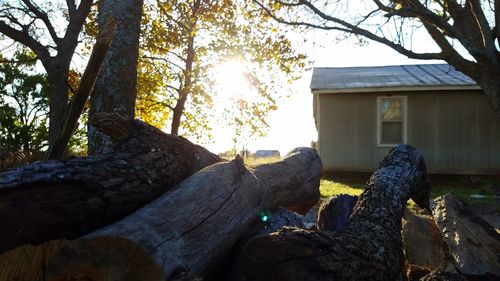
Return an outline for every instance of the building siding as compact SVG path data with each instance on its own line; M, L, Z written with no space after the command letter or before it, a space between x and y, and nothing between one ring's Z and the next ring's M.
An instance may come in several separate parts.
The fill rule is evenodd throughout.
M466 91L410 92L390 92L394 96L407 96L407 143L414 145L423 153L430 173L463 174L500 174L500 123L480 91ZM315 94L316 120L318 131L318 149L323 162L325 171L374 171L390 148L377 146L377 97L386 95L382 93L332 93L330 94Z

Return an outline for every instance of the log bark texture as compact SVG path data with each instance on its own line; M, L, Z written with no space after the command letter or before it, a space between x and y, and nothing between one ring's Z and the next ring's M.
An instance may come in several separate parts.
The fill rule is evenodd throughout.
M24 167L7 171L0 175L0 253L20 245L29 243L34 244L56 239L74 239L122 218L151 201L197 171L211 164L221 161L219 157L181 137L168 135L155 128L140 121L122 118L118 115L105 113L96 116L92 123L102 131L113 138L118 143L114 153L85 158L72 158L61 161L55 160L35 163Z
M140 280L164 280L179 271L189 271L201 276L214 264L227 254L236 241L263 210L282 206L305 212L319 199L319 184L322 168L320 159L316 151L308 148L299 148L281 162L259 166L251 170L246 168L241 157L229 162L216 164L206 168L188 178L175 188L126 218L77 240L62 248L49 265L47 279L56 280L68 272L75 274L83 274L79 268L92 268L110 280L138 280L133 278L147 273L149 278ZM101 257L96 261L95 256Z
M343 230L332 232L312 231L293 228L284 228L275 233L254 238L247 243L244 250L242 263L245 276L249 280L315 280L371 280L375 281L404 280L404 258L401 239L401 221L406 202L411 196L416 203L428 208L428 198L429 184L423 157L414 147L401 145L392 150L383 160L379 168L371 177L364 191L356 203L347 228Z
M332 231L339 230L343 229L347 227L349 223L349 218L357 201L358 197L346 194L342 194L337 196L333 196L323 202L320 207L318 211L318 215L317 224L318 230L323 231Z

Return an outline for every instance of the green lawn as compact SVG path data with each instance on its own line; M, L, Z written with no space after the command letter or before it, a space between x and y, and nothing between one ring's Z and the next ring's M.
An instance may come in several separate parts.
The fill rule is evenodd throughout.
M444 180L432 181L431 179L431 197L434 198L447 193L452 193L462 198L470 205L481 205L487 207L492 207L496 212L500 212L500 207L495 196L500 196L500 181L486 180L477 180L472 182ZM322 179L320 183L320 189L321 197L325 198L331 196L341 194L360 195L364 188L364 182L355 180L345 181L338 181ZM470 195L481 195L485 198L474 198Z

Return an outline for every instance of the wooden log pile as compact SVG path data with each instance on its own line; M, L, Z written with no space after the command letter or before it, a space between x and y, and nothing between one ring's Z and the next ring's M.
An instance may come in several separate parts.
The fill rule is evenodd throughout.
M183 138L166 134L140 121L124 119L114 114L100 114L91 123L114 139L116 146L112 153L93 157L46 161L7 171L0 176L0 254L0 264L11 265L8 259L20 251L29 252L24 244L38 244L53 240L67 239L72 241L57 244L40 264L44 280L158 280L190 278L188 272L202 276L227 255L231 248L253 222L266 210L282 207L302 213L308 211L319 199L319 183L322 167L318 154L312 149L298 148L282 161L248 168L240 157L228 162ZM1 271L0 280L27 280L36 275L32 269L29 277L21 278L23 265L19 270L6 278Z
M378 170L372 175L361 197L339 196L326 201L319 209L317 230L308 230L294 212L304 214L318 202L322 163L316 151L308 148L297 148L281 161L252 167L246 166L240 156L229 162L183 138L166 134L140 121L123 119L120 115L103 113L90 122L112 138L116 146L112 153L92 157L40 162L8 171L0 175L0 281L46 280L53 281L100 280L239 281L264 280L406 280L405 264L409 260L402 251L407 249L401 236L402 220L407 200L412 199L423 208L429 210L429 181L422 155L413 146L401 145L393 149L382 161ZM459 270L452 272L440 268L432 269L424 262L421 272L414 272L412 280L465 280ZM423 259L414 254L416 260Z

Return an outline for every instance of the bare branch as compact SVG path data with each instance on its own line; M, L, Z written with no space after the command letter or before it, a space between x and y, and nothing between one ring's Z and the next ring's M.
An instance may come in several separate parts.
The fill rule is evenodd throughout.
M78 43L78 37L88 14L90 11L93 1L94 0L82 0L79 6L74 12L70 14L69 22L65 33L63 41L64 47L59 49L58 55L67 57L72 56L76 47Z
M353 34L363 36L374 41L381 43L390 47L396 51L410 58L427 60L434 59L443 59L442 53L417 53L407 49L402 46L391 41L384 37L379 36L367 30L341 20L327 15L307 1L302 1L310 10L322 18L328 21L338 24L340 26L323 26L306 22L298 22L286 20L277 16L268 8L259 1L255 0L253 1L266 12L273 19L280 23L297 26L303 26L327 30L334 30Z
M443 59L452 65L459 70L470 76L472 78L477 81L479 81L478 71L478 67L476 63L467 60L462 57L453 47L448 41L442 33L434 26L425 22L424 21L424 26L434 40L442 50Z
M49 32L50 35L52 39L56 44L58 47L61 43L61 38L57 36L57 34L47 14L41 10L35 4L30 1L32 0L22 0L22 1L26 6L29 10L31 12L39 19L43 22Z
M22 44L26 46L31 49L44 64L48 63L50 59L50 54L46 46L44 46L39 42L29 35L28 30L24 29L21 31L15 29L10 26L3 21L0 21L0 32L13 40Z

